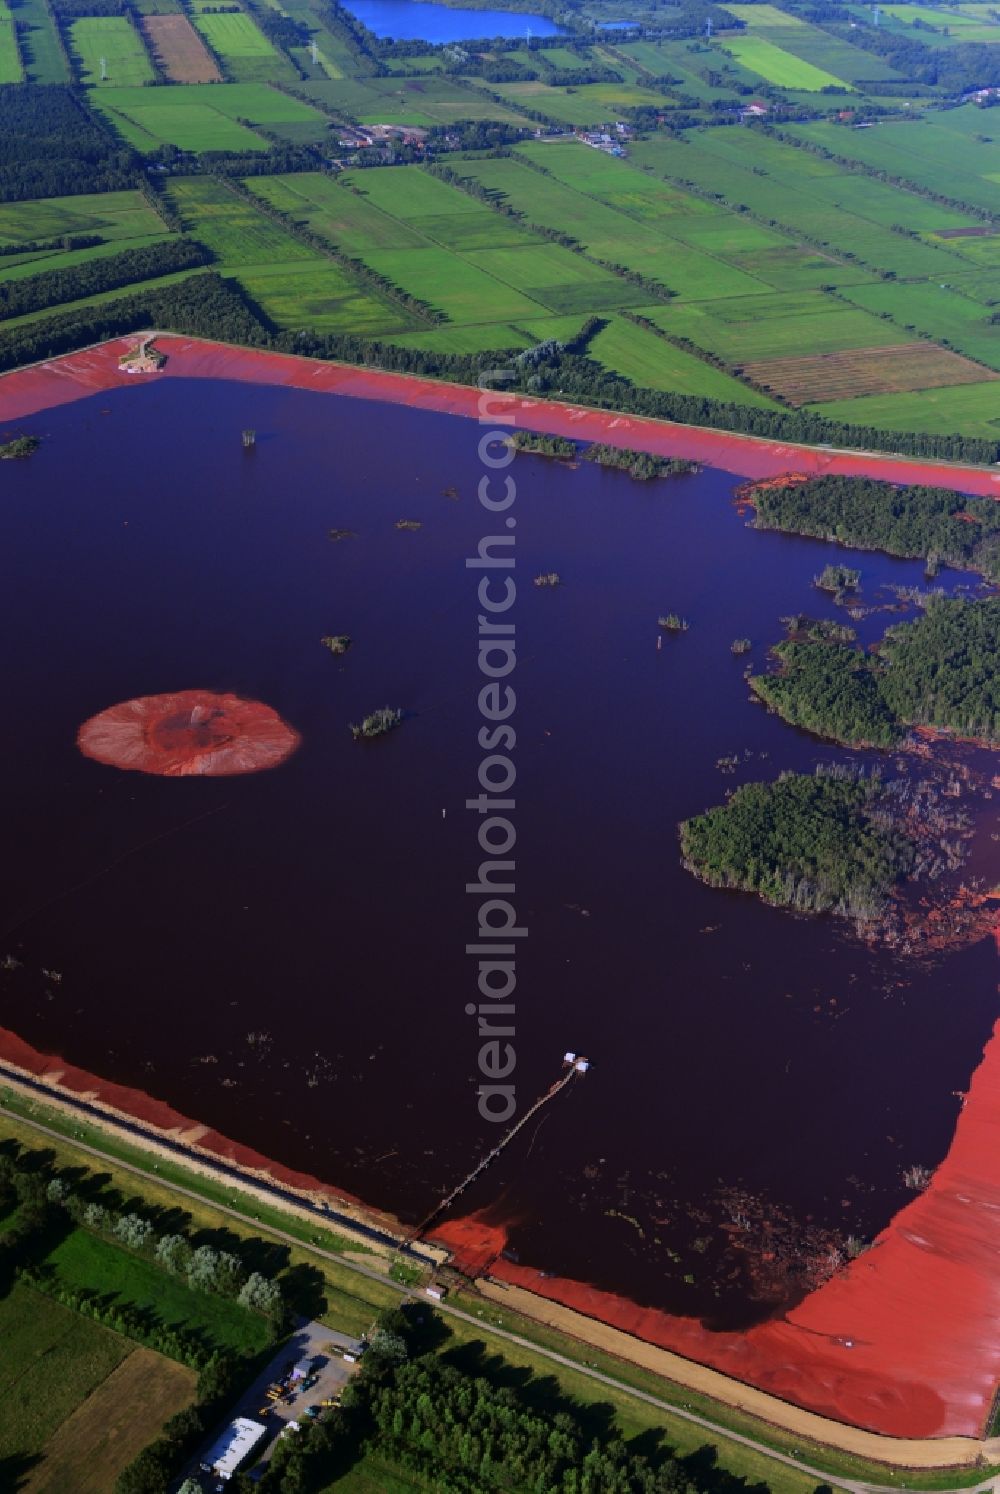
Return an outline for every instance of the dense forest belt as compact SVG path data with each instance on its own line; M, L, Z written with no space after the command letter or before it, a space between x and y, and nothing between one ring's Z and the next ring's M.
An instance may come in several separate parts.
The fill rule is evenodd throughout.
M991 746L1000 746L1000 596L974 600L939 597L928 599L923 617L889 629L872 655L843 642L790 639L778 644L773 651L780 667L777 673L753 677L750 682L755 693L787 722L848 746L892 747L909 727L931 727Z
M137 186L142 178L141 159L89 113L81 97L71 86L24 84L0 85L0 202L118 190Z
M148 245L93 259L65 268L53 269L0 284L0 320L24 315L54 306L181 271L205 266L213 257L209 250L193 240L182 238Z
M879 780L844 777L833 774L788 774L771 783L745 783L725 803L685 822L679 827L684 867L711 886L755 892L769 902L809 912L830 912L863 919L877 911L889 890L912 866L916 849L906 837L895 832L888 817L876 817L885 793Z
M834 541L853 548L924 560L932 572L941 564L978 571L991 580L1000 582L1000 510L990 501L970 497L953 489L920 485L901 488L873 478L827 476L800 481L749 486L739 495L754 506L754 524L756 528L775 530Z
M914 460L855 450L836 451L773 442L676 422L628 416L561 402L499 393L490 399L490 417L507 426L676 457L758 480L790 472L878 477L887 482L920 484L943 483L967 493L1000 498L1000 473L984 468ZM159 344L169 357L163 377L235 379L255 384L294 387L478 418L481 394L469 386L209 341L210 333L192 328L192 337L160 336ZM34 365L0 378L0 419L11 421L124 383L117 358L132 345L121 340L122 333L144 331L158 323L151 313L157 298L128 297L102 306L103 338L117 338L58 359L58 364L41 362L65 350L54 333L61 313L26 331L36 332ZM211 271L194 274L172 290L186 292L191 320L212 320L216 309L215 283L222 284ZM243 341L239 324L246 317L245 341L252 341L256 324L235 300L227 303L233 318L233 341ZM80 347L79 328L73 326L71 346ZM5 349L0 333L0 360Z

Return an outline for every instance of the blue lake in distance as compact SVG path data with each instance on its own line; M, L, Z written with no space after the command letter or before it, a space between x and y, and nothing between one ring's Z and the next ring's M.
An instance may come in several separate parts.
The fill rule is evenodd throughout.
M545 16L498 10L457 9L427 0L350 0L347 9L379 38L391 37L397 40L421 40L437 44L496 37L511 38L525 35L529 29L533 36L550 36L562 33L562 29Z

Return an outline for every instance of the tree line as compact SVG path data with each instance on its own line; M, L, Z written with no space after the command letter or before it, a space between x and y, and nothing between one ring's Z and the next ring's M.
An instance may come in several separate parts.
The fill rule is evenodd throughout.
M200 243L186 237L128 249L61 268L46 270L24 278L0 283L0 320L16 317L165 275L203 266L213 259L212 253Z
M878 550L894 556L923 559L931 570L942 564L979 571L992 581L1000 580L1000 505L994 499L970 497L948 488L917 484L905 487L867 477L828 475L787 486L750 486L745 492L754 506L754 527L812 536L864 550Z

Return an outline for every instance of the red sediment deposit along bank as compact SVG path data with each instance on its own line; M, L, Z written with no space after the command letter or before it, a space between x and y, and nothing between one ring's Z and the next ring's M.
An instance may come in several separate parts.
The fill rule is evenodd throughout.
M972 1080L949 1153L926 1189L895 1217L869 1250L782 1317L742 1332L711 1333L697 1321L644 1308L624 1298L502 1259L506 1230L486 1214L445 1221L431 1237L455 1251L455 1263L472 1277L487 1272L811 1410L889 1436L983 1435L1000 1375L1000 1022ZM494 395L488 418L533 430L686 458L753 480L789 473L864 475L900 483L935 483L979 496L1000 496L1000 473L990 469L796 446L515 396ZM87 754L118 766L171 775L252 771L278 762L298 745L296 733L264 704L188 691L176 696L143 698L105 709L80 728L80 747ZM149 378L221 379L297 388L478 419L480 394L467 387L170 336L156 339L167 365ZM321 1189L318 1180L294 1174L192 1122L141 1092L112 1085L37 1052L0 1028L0 1056L174 1134L297 1188ZM122 374L118 360L132 342L121 340L0 377L0 421L9 422L110 389L146 380Z
M0 376L0 421L11 421L106 390L145 382L147 377L219 379L293 388L383 402L479 419L481 393L472 387L168 335L156 338L156 346L167 358L161 373L137 377L121 371L119 358L135 349L136 339L118 339L97 347ZM596 441L699 462L751 479L769 478L793 470L808 476L828 473L869 476L900 483L928 483L951 487L971 495L1000 497L1000 471L929 461L796 445L513 395L490 394L485 419L587 442Z

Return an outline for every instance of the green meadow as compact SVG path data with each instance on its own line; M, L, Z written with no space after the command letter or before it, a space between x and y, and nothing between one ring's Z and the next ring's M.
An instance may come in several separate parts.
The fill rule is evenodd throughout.
M649 330L617 316L594 338L590 346L590 355L604 367L631 380L636 386L703 396L715 400L776 408L774 402L731 377L711 364L676 346Z
M205 85L175 85L153 89L131 88L106 88L96 94L93 101L118 129L120 134L139 150L150 152L167 143L187 152L269 150L268 142L240 121L247 120L276 131L286 124L305 124L320 130L326 126L322 115L312 106L264 84L236 83Z
M248 83L279 81L293 83L298 81L297 76L246 12L219 12L195 15L194 24L210 48L221 60L227 74L233 81Z
M17 32L15 17L5 0L0 0L0 84L20 82L24 76Z
M181 217L186 231L211 248L223 273L239 281L267 318L280 327L307 325L322 330L338 330L370 335L405 329L414 322L396 303L360 288L344 270L231 192L221 181L194 176L172 180L167 191Z
M74 20L70 27L71 51L78 63L82 83L105 88L129 87L153 82L154 73L140 34L130 19L124 16L94 16Z
M829 86L847 87L844 81L785 50L766 38L758 36L727 36L721 45L741 64L767 81L786 88L808 91L817 91Z
M18 38L25 79L30 82L43 84L67 82L69 77L68 68L57 38L54 20L44 0L19 0L17 11Z
M991 113L971 105L913 120L882 119L870 128L852 128L822 120L790 126L790 133L878 171L884 171L927 190L1000 214L1000 143L988 125Z
M164 223L138 191L124 191L0 203L0 244L48 240L59 236L80 234L99 235L106 241L129 240L156 234L164 230Z
M13 1455L40 1451L56 1428L131 1352L131 1343L115 1333L23 1285L17 1283L0 1302L0 1462Z
M924 431L946 436L958 430L964 434L996 440L1000 435L1000 402L995 383L945 387L900 394L872 395L822 404L812 407L834 419L861 423L895 431Z

